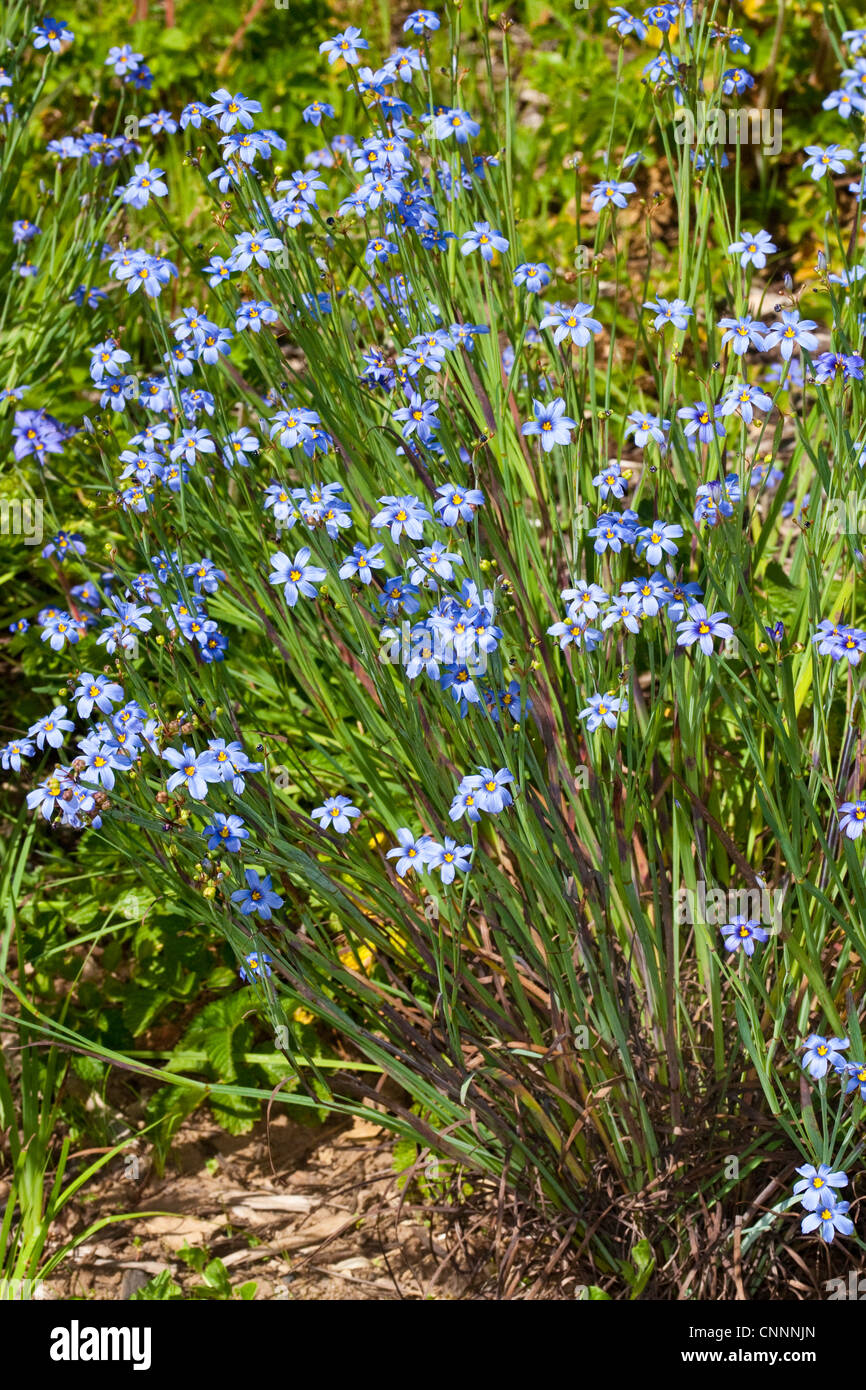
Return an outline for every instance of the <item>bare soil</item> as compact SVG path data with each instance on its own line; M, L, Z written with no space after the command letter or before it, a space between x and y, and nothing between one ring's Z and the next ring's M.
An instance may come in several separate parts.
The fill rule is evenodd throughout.
M281 1116L240 1138L227 1134L202 1111L180 1129L164 1176L157 1176L145 1158L117 1160L86 1188L86 1201L70 1204L68 1225L56 1231L56 1245L103 1216L126 1211L148 1213L104 1228L81 1246L45 1284L44 1297L122 1300L165 1269L186 1293L203 1281L177 1254L182 1247L205 1248L225 1265L233 1288L255 1279L257 1299L344 1300L454 1299L460 1297L460 1281L443 1269L444 1245L420 1205L407 1202L394 1165L392 1139L378 1126L363 1119L315 1128Z

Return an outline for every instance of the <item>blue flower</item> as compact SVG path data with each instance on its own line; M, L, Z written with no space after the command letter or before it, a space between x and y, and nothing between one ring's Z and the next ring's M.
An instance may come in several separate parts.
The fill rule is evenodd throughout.
M379 598L379 606L384 608L388 617L394 617L401 611L410 616L419 610L420 604L418 598L419 590L415 584L407 582L398 576L387 579L384 592Z
M117 190L123 203L141 210L148 204L150 197L166 197L169 189L164 181L164 169L152 168L147 161L135 165L133 178L125 185L119 186Z
M80 718L85 719L89 718L94 707L106 714L110 714L114 704L124 699L124 692L122 686L100 673L95 676L88 672L82 672L78 678L78 686L73 696L77 701L77 711Z
M620 593L612 597L602 617L602 632L606 631L618 624L622 624L626 630L635 634L639 632L642 618L650 613L647 606L646 592L656 594L656 587L649 581L639 583L631 582L624 584ZM583 635L587 650L592 650L597 643L589 644L590 633L597 639L598 635L591 629L587 629ZM589 622L589 618L576 614L578 621ZM650 607L654 606L655 600L650 600Z
M5 772L11 769L17 772L21 772L21 760L31 758L35 750L33 743L26 739L18 739L8 743L0 749L0 766Z
M253 113L261 113L262 107L258 101L247 99L239 93L233 95L226 89L222 88L211 93L215 103L207 111L208 118L216 122L223 133L229 133L239 124L246 129L253 129Z
M726 317L718 320L718 326L726 330L722 339L722 346L731 343L735 354L741 357L751 346L763 351L764 347L763 335L767 330L765 325L747 314L737 318Z
M476 509L485 503L484 494L477 488L464 489L449 483L438 485L436 492L437 499L433 508L438 514L441 522L448 527L455 527L459 521L468 522L472 520Z
M613 513L602 513L598 517L596 526L588 531L589 536L594 538L593 548L597 554L603 554L609 549L616 554L620 553L623 544L632 544L636 539L636 533L633 528L624 524L622 518Z
M69 777L68 770L58 767L56 771L26 795L26 803L29 810L38 809L46 820L50 820L55 809L60 808L62 813L65 804L64 793L75 785Z
M367 41L361 37L361 31L357 27L349 25L345 30L339 33L333 38L320 43L318 52L327 54L329 65L342 58L347 64L354 65L358 63L360 58L359 50L368 49L369 45Z
M236 462L249 467L250 461L247 454L259 452L260 441L244 426L228 435L226 444L222 447L221 454L224 465L228 468L232 467Z
M112 723L119 729L123 729L133 732L143 729L147 718L146 713L135 699L129 701L112 716Z
M675 81L677 72L681 64L681 60L674 56L669 57L666 52L659 52L642 70L642 77L646 77L652 83L663 82L667 88ZM673 85L674 104L681 106L686 103L680 85Z
M726 432L720 418L722 412L718 406L712 407L702 401L694 405L681 408L677 413L678 418L685 420L684 432L687 438L697 435L698 440L703 443L708 443L716 436L724 436Z
M240 967L239 976L243 982L252 982L252 978L260 978L263 974L268 977L272 975L270 967L273 958L266 953L251 952L245 958L245 967Z
M263 763L251 761L238 740L228 743L223 739L217 738L208 741L208 752L213 758L220 775L219 780L223 782L231 782L234 792L240 797L245 791L244 773L254 773L262 769Z
M459 663L453 663L443 670L440 677L440 684L443 690L448 690L458 707L461 718L465 717L470 705L477 705L481 703L479 693L474 681L466 665Z
M636 191L636 185L630 182L602 181L594 185L591 190L592 204L592 210L598 214L604 207L611 205L621 208L627 207L627 195Z
M516 267L513 277L513 283L517 286L524 286L528 292L537 293L543 289L551 282L551 268L545 263L522 263Z
M733 382L726 391L716 410L724 417L738 411L745 424L751 424L756 410L766 414L772 407L772 398L758 387L745 385L740 382Z
M643 18L647 25L657 28L663 34L668 32L680 20L681 8L684 12L685 27L690 27L691 19L690 12L692 8L691 4L687 4L681 7L678 3L669 3L650 7L644 11Z
M840 827L846 837L852 840L860 838L866 828L866 800L861 800L854 802L848 801L841 803L837 809Z
M80 775L83 782L97 783L109 791L115 786L114 770L128 771L132 765L132 759L121 751L114 740L109 740L104 745L100 737L90 737L80 741L78 745L85 763Z
M405 827L396 831L398 845L387 852L386 858L398 860L395 869L398 877L403 877L412 869L419 871L424 869L426 850L431 841L431 836L425 835L416 840L411 831Z
M803 1043L804 1053L802 1065L812 1078L817 1080L825 1076L831 1065L836 1072L843 1072L847 1061L841 1053L851 1045L847 1038L826 1037L816 1034L810 1034Z
M371 520L371 527L375 529L389 528L392 541L397 543L402 535L416 541L422 539L424 522L430 519L430 514L414 496L383 496L378 499L381 509Z
M278 551L270 557L273 570L269 577L269 582L275 586L282 585L286 601L290 607L294 607L300 595L309 598L317 598L317 591L315 585L321 583L326 577L327 571L320 567L308 564L312 550L308 547L302 547L292 561L283 551Z
M178 126L171 113L165 110L161 110L158 112L150 113L141 118L140 126L145 129L149 129L152 135L165 133L172 134L177 132Z
M461 344L470 352L474 349L474 336L489 334L490 330L489 326L463 323L464 324L451 324L449 334L456 344Z
M739 34L733 31L714 31L711 36L719 42L726 42L730 52L747 54L751 51L750 46Z
M828 1199L836 1196L832 1189L848 1185L848 1176L842 1171L833 1171L829 1164L822 1163L816 1167L807 1163L797 1168L796 1172L801 1175L801 1181L796 1183L793 1190L795 1194L803 1194L800 1198L801 1205L808 1211L814 1211ZM855 1067L859 1064L847 1064Z
M106 292L96 287L87 288L84 284L77 286L69 297L70 301L81 307L86 303L87 307L91 309L97 308L101 301L107 298Z
M636 446L643 448L651 438L663 448L667 447L666 433L670 430L670 421L662 419L658 416L641 411L632 411L627 418L626 427L626 436L633 435Z
M224 153L228 170L228 174L223 170L215 170L208 178L215 178L220 175L220 187L225 183L227 191L230 184L237 182L238 172L233 166L232 160L239 159L244 165L253 166L258 155L268 159L273 149L283 150L287 147L285 140L273 131L258 131L252 130L222 135L219 141Z
M755 80L745 69L727 69L722 76L722 90L725 95L740 94L755 87Z
M684 300L677 298L670 301L658 295L656 300L646 302L643 307L655 312L654 328L660 331L669 323L679 330L683 330L687 328L689 317L693 315L693 311Z
M67 707L63 705L58 705L48 715L44 716L28 728L28 738L35 738L37 748L43 750L46 745L56 749L61 747L66 733L74 728L73 722L65 718Z
M621 594L634 595L639 602L641 618L655 617L667 603L670 595L670 583L664 576L656 573L636 581L626 581L621 587ZM618 600L614 599L614 605Z
M843 381L856 380L862 380L864 371L864 359L858 354L823 352L816 357L813 364L815 380L822 385L834 379L841 373Z
M341 834L346 834L352 829L351 820L360 816L360 810L352 804L351 799L342 795L326 797L323 805L314 809L311 813L311 818L318 821L321 829L330 828Z
M368 242L364 255L364 261L366 265L371 266L377 262L384 262L398 254L399 249L394 242L381 238L374 238Z
M722 926L720 930L725 939L725 945L729 952L733 952L742 949L747 956L752 956L754 952L754 942L764 943L768 939L769 933L767 929L763 928L755 921L739 915L732 918L731 922Z
M368 584L372 581L374 569L383 569L385 561L379 557L384 547L380 544L367 547L360 544L356 544L351 555L343 562L338 572L340 577L345 579L357 577L363 584Z
M234 853L240 849L242 840L248 838L250 833L245 827L243 819L239 816L214 813L213 823L205 827L201 832L204 837L208 839L208 849L212 852L223 850Z
M113 377L124 374L123 365L131 360L130 354L121 349L115 339L107 339L91 349L91 360L89 368L92 380L97 384L102 384L106 374Z
M320 417L316 411L300 408L278 411L271 422L270 439L278 436L280 447L288 449L294 448L298 443L304 444L310 437L312 428L320 423Z
M804 163L804 169L809 169L813 180L820 181L829 171L840 175L845 172L845 160L851 160L854 156L852 151L842 148L837 144L833 143L824 147L817 145L812 145L805 147L808 158Z
M857 666L866 652L866 632L854 627L836 624L827 619L820 621L817 631L810 641L818 644L818 650L821 655L830 655L835 662L845 657L851 666Z
M571 443L571 431L576 428L576 422L565 414L565 401L561 398L556 398L547 405L533 398L533 408L534 420L522 424L521 431L524 436L537 435L541 436L541 444L544 451L549 452L556 444L567 445Z
M419 393L413 392L410 397L409 405L393 412L392 419L397 422L402 422L401 434L403 439L409 439L415 432L423 443L429 442L439 425L437 414L440 404L434 399L423 400Z
M458 144L466 144L470 138L477 136L480 131L480 125L466 112L460 109L446 109L433 116L433 134L437 140L444 140L453 134ZM476 227L487 227L487 223L479 223ZM507 241L505 247L499 249L507 249ZM491 258L488 254L487 259Z
M729 473L723 481L715 480L709 483L699 485L695 494L696 507L694 513L695 524L703 523L712 528L734 514L735 506L741 499L741 492L738 475Z
M434 32L440 28L440 20L434 12L423 9L418 9L410 13L403 24L403 31L412 33L416 35L422 35L426 32Z
M272 890L271 876L267 875L262 879L254 869L246 869L245 874L247 888L235 891L231 896L231 901L239 904L242 915L256 914L266 920L271 919L272 909L279 909L283 904L283 899Z
M65 613L56 613L46 623L41 634L41 640L48 642L52 650L59 652L68 644L73 645L78 642L83 634L83 629L75 625L70 615Z
M638 534L636 551L639 556L645 555L648 564L653 568L662 563L665 555L675 555L677 551L675 540L683 536L683 529L680 525L655 521L652 526L641 528Z
M602 500L606 500L612 496L619 500L623 498L628 486L628 480L618 463L612 461L605 470L593 478L593 485L598 488Z
M711 655L713 651L713 639L717 637L724 639L733 636L733 629L727 621L728 614L723 610L709 615L703 604L694 604L688 610L688 616L677 624L678 637L676 645L689 646L697 642L705 655Z
M146 297L155 298L161 294L162 287L168 283L172 277L177 277L177 268L172 262L139 250L130 252L122 251L114 254L110 259L112 276L121 282L125 281L127 293L133 294L141 287Z
M610 729L616 728L620 713L625 713L628 709L628 701L626 697L617 697L607 694L595 693L587 698L587 704L579 713L578 717L587 721L587 732L592 733L603 725Z
M859 1088L861 1099L866 1100L866 1063L853 1061L848 1061L841 1075L847 1075L848 1079L845 1084L845 1093L847 1094Z
M851 55L857 55L866 45L866 29L851 30L843 31L842 36L842 42L848 48Z
M573 344L580 347L586 346L591 340L592 336L602 333L602 324L591 316L594 306L580 302L571 307L556 304L540 321L540 328L554 326L554 343L558 344L566 338L570 337Z
M207 118L207 107L202 103L194 101L187 104L181 113L179 120L180 129L184 130L191 126L197 130L201 128L202 120Z
M505 767L494 773L491 768L481 766L478 774L470 774L462 778L449 810L451 820L457 820L465 815L471 822L478 822L482 811L495 815L513 803L513 799L507 785L514 780L512 773Z
M612 6L611 11L611 16L608 20L608 27L614 27L622 39L633 33L640 40L645 39L647 32L647 26L639 19L635 19L623 6Z
M463 234L461 246L461 251L464 256L478 249L485 261L492 262L494 250L504 252L508 250L509 244L499 231L493 230L487 221L475 222L472 230Z
M469 821L476 822L480 820L480 807L478 803L477 789L480 784L480 778L473 774L463 778L452 800L449 815L452 820L459 820L464 814Z
M431 588L438 588L432 576L448 581L454 578L454 564L460 565L464 563L462 557L454 552L448 552L437 546L426 546L418 552L418 563L409 576L413 585L424 584Z
M728 245L728 253L740 256L740 264L744 269L751 264L756 268L761 269L765 267L767 255L776 252L777 248L769 233L762 229L753 234L748 232L741 232L739 240Z
M609 601L609 596L602 587L597 584L579 580L574 588L561 590L561 598L568 606L569 615L577 614L588 620L596 618L601 610Z
M143 61L143 55L134 51L129 43L121 46L112 45L104 62L104 66L111 66L115 75L123 77L135 72Z
M173 443L169 451L169 457L173 461L183 458L189 466L195 464L197 453L216 453L216 446L208 431L202 428L186 428L181 430L177 440Z
M428 867L432 870L439 870L442 882L448 884L453 883L456 871L466 873L471 866L472 844L458 846L455 840L445 836L443 845L431 840L425 848L425 856Z
M857 92L844 90L834 90L822 101L822 108L826 110L836 110L838 115L844 119L848 119L854 111L862 114L866 109L866 102Z
M60 53L62 42L72 42L75 36L64 20L56 20L46 15L42 22L33 26L32 33L36 36L33 41L34 48L39 49L47 47L55 54Z
M303 109L302 115L304 122L319 126L323 118L328 118L333 119L335 114L333 106L326 102L321 102L316 100Z
M764 343L768 349L780 345L781 355L786 362L791 359L795 345L810 352L818 346L820 340L810 331L818 325L813 321L801 318L797 310L782 311L781 322L770 326Z
M170 747L164 750L161 757L175 769L166 784L166 789L169 793L181 786L187 788L193 800L204 800L207 795L207 784L222 781L222 776L210 750L197 754L192 747L184 745L181 752Z
M805 1235L816 1230L825 1242L832 1243L836 1232L842 1235L851 1235L854 1231L853 1223L846 1214L850 1206L849 1202L838 1202L834 1194L831 1192L826 1194L824 1202L804 1217L801 1223L801 1230Z
M269 253L281 250L284 244L278 239L264 234L252 232L237 233L235 239L236 244L230 255L228 264L232 270L246 270L253 262L266 269L270 266Z
M214 287L225 280L230 278L232 271L230 267L223 258L215 255L210 258L202 273L207 275L210 286Z

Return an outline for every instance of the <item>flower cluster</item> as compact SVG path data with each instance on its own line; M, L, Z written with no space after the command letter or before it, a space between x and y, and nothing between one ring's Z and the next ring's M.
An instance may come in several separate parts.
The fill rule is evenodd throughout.
M757 227L754 211L705 227L725 278L709 295L680 264L665 273L653 259L632 315L639 385L629 397L611 386L628 309L598 275L606 240L651 214L643 150L597 155L575 220L594 223L597 250L564 274L556 250L524 245L495 146L472 110L434 102L432 44L441 19L423 8L404 18L401 43L374 69L362 30L352 24L319 45L331 85L300 111L304 135L327 143L272 165L288 143L264 122L262 101L209 83L178 112L158 108L139 117L137 138L80 129L46 144L59 178L91 179L107 230L86 247L92 275L66 289L89 346L79 361L90 413L69 424L47 412L39 385L6 387L14 461L45 479L87 450L99 453L108 479L90 520L113 511L112 571L92 565L92 528L61 516L36 560L58 597L11 622L12 643L60 670L68 692L0 749L0 766L27 779L26 805L48 825L97 829L128 797L150 836L180 832L198 861L188 880L250 936L295 897L293 878L333 872L407 899L435 874L447 908L487 890L491 866L533 814L556 855L555 886L569 846L589 855L553 748L555 735L617 793L599 840L599 873L640 828L633 811L646 783L660 800L669 790L655 764L659 726L670 727L672 814L701 809L700 856L710 826L727 839L742 830L758 857L767 838L700 799L690 774L717 768L727 751L708 738L704 762L681 749L687 727L718 719L733 737L740 691L758 688L764 728L780 693L791 738L811 679L786 667L792 644L810 661L814 688L853 673L866 653L866 631L843 621L855 585L823 583L820 607L796 608L784 562L836 475L866 466L866 443L849 418L862 398L863 268L848 251L837 274L819 253L819 318L806 317L807 289L790 274L768 295L775 266L791 260L782 231ZM257 780L243 702L224 697L227 662L243 680L246 633L269 648L268 697L306 718L314 703L329 731L293 754L298 779L278 806ZM704 39L689 2L609 12L610 37L651 41L642 81L660 102L692 90L692 65L679 56ZM406 810L397 755L389 779L343 757L341 735L363 724L363 691L376 709L375 740L429 753L461 779L417 788L419 805ZM205 132L196 157L213 227L194 253L165 237L188 130ZM825 1163L798 1168L803 1233L851 1235L845 1175ZM822 782L816 750L809 808L836 788L829 847L842 843L850 867L866 823L853 769ZM829 202L866 146L809 144L795 178ZM802 1066L814 1081L832 1074L866 1100L866 1064L845 1059L849 1039L809 1035ZM755 85L740 32L709 24L720 96L747 99ZM844 35L851 64L822 106L842 121L866 116L866 30ZM733 987L756 978L747 961L771 935L754 917L737 913L719 929ZM15 275L32 281L51 236L42 209L10 218ZM792 459L788 434L831 409L836 453L807 492L808 439ZM143 55L124 42L104 57L112 85L147 92L154 81ZM46 68L76 39L66 23L44 15L30 37ZM289 868L262 831L270 814L283 816L300 847ZM171 718L155 698L178 671L198 696ZM243 946L241 980L266 989L274 957ZM341 85L364 119L354 130L334 131ZM696 149L683 171L705 192L714 155ZM792 769L776 765L760 786L763 806ZM625 750L640 748L640 778L628 781ZM821 561L821 529L796 577ZM862 169L851 224L856 234L864 203ZM335 364L330 397L315 367ZM465 820L469 844L443 834ZM348 671L349 698L327 672ZM130 333L122 312L148 328ZM519 524L520 554L506 543Z

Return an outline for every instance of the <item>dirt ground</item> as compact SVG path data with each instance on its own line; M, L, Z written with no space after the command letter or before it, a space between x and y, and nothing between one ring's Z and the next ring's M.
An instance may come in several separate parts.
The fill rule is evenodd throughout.
M45 1284L43 1297L123 1300L164 1269L186 1291L203 1280L176 1253L183 1246L205 1248L224 1264L233 1288L255 1279L257 1299L350 1300L459 1299L461 1281L442 1266L447 1252L420 1205L405 1200L394 1165L392 1139L379 1127L363 1119L316 1129L281 1116L242 1137L232 1137L200 1111L180 1129L164 1177L146 1169L145 1159L117 1161L87 1188L87 1203L73 1204L67 1228L56 1231L58 1245L83 1225L124 1210L156 1213L105 1227L75 1252Z

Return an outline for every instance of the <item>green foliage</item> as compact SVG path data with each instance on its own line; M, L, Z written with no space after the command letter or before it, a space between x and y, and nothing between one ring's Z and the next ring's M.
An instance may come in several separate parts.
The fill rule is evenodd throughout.
M850 231L833 205L819 227L813 187L787 177L815 125L809 73L815 14L792 4L781 29L759 17L752 66L786 92L784 157L772 169L752 150L733 169L697 175L673 139L674 97L639 81L645 58L615 44L599 14L528 2L515 33L488 25L479 6L451 7L429 80L439 96L479 111L489 163L467 206L432 186L441 227L460 234L475 214L504 229L512 259L547 259L563 293L596 304L607 346L572 355L545 331L529 344L530 307L503 267L403 242L400 268L412 285L404 322L380 296L369 309L362 237L345 217L279 232L287 254L243 288L279 309L280 334L236 335L231 363L212 370L218 429L245 422L266 440L257 467L190 481L140 514L115 506L122 426L98 405L86 373L87 346L120 328L137 365L161 359L172 314L204 299L202 265L260 215L253 178L222 200L205 176L221 157L210 131L194 132L196 166L175 142L163 155L172 198L165 216L116 207L117 170L52 169L43 144L95 104L103 129L226 83L261 98L289 144L276 176L298 167L310 133L298 113L313 96L333 100L345 130L367 119L342 71L327 71L315 50L334 25L315 5L263 8L232 49L238 7L178 5L176 27L157 11L130 31L115 0L97 15L82 4L67 16L79 36L74 66L51 65L22 105L22 135L2 142L0 213L44 221L40 277L13 277L7 235L0 270L10 286L0 353L0 381L33 381L32 403L93 424L35 478L28 465L10 471L16 488L45 494L49 525L82 531L89 553L75 575L99 583L103 563L130 585L160 550L180 555L161 601L190 600L183 564L208 554L230 577L208 608L233 643L227 662L204 667L170 629L107 667L162 724L164 741L240 738L266 765L237 802L253 834L241 860L204 858L202 807L165 794L161 765L146 758L111 796L111 811L79 848L64 831L51 843L17 821L10 839L4 1007L25 1049L20 1079L0 1072L0 1105L30 1139L13 1151L17 1205L2 1232L10 1269L37 1270L57 1201L44 1199L57 1117L79 1133L85 1107L61 1096L67 1053L35 1043L82 1049L69 1071L99 1092L120 1065L148 1080L147 1121L159 1170L184 1119L204 1102L230 1133L247 1133L273 1097L295 1114L362 1113L372 1099L395 1136L398 1172L427 1150L573 1214L599 1271L638 1297L689 1242L688 1215L698 1204L740 1202L721 1160L734 1148L750 1200L781 1155L850 1164L861 1154L854 1110L799 1088L795 1044L818 1020L858 1042L866 884L855 846L836 847L830 815L851 778L849 731L860 716L861 686L818 660L810 640L818 619L842 610L856 622L864 609L852 541L828 526L828 507L854 488L853 444L863 438L863 388L773 392L779 423L765 434L733 422L725 447L694 456L677 433L660 467L641 467L630 500L644 522L667 515L687 529L698 484L779 461L785 483L680 557L716 607L732 615L739 647L707 664L676 651L659 624L602 647L593 666L545 639L570 578L614 584L626 571L594 552L585 517L599 463L623 454L625 417L639 407L673 417L679 404L732 379L735 362L716 368L722 314L745 309L751 283L724 252L739 224L774 225L809 311L854 341L862 291L841 304L812 266L812 238L832 262ZM375 622L338 571L343 549L319 529L309 540L327 576L318 604L288 611L266 579L275 541L262 518L261 489L275 475L300 488L340 473L362 517L386 494L418 493L446 476L486 492L479 524L454 533L466 577L495 591L505 637L489 668L495 690L516 679L533 716L457 719L450 696L381 661ZM428 388L441 401L443 460L404 450L380 397L358 385L358 352L375 340L393 355L434 322L428 306L493 330ZM397 880L382 864L397 828L417 824L441 836L457 778L480 764L514 769L519 794L509 815L474 828L471 885ZM724 890L765 881L785 892L784 927L755 961L720 957L717 933L675 917L676 893L701 881ZM120 240L162 246L180 265L175 300L78 310L69 292L102 281L90 247ZM51 653L30 634L7 643L17 731L69 692L83 656ZM634 1241L587 1218L607 1182L633 1201L668 1164L677 1174L664 1227ZM319 413L341 452L312 462L268 442L259 412L269 390ZM67 581L22 543L3 548L1 623L55 602ZM637 217L588 214L585 194L605 160L645 150ZM568 454L533 454L518 429L537 394L561 394L579 429ZM253 926L230 906L244 864L272 875L285 904L277 932ZM153 59L155 91L131 97L99 69L109 42L128 41ZM582 736L579 711L592 689L627 693L631 716L622 739ZM350 850L311 825L309 810L337 788L365 807ZM701 314L675 344L645 328L644 299L681 291ZM201 1297L236 1297L220 1262L191 1251ZM251 949L273 956L274 976L235 988L237 968ZM811 525L784 524L782 501L810 490ZM207 292L207 312L232 323L234 286ZM137 1298L178 1298L179 1286L162 1274ZM0 442L9 449L14 406L0 406ZM423 1165L415 1179L425 1198L441 1192ZM385 1102L374 1081L384 1072L401 1100ZM499 352L508 339L520 359L504 375ZM704 45L696 60L710 76L721 60ZM766 626L782 619L785 644L768 644ZM330 294L332 314L310 312L317 293ZM27 29L19 7L7 17L7 34ZM21 794L9 783L2 795L16 818ZM773 1123L753 1129L756 1097Z
M254 1300L258 1285L256 1281L247 1281L238 1286L232 1287L225 1266L221 1260L211 1257L206 1247L194 1248L184 1245L178 1252L178 1257L203 1279L201 1283L195 1283L184 1288L172 1278L170 1271L164 1270L149 1280L147 1284L130 1296L133 1301L220 1300L229 1301L233 1299L248 1301Z

